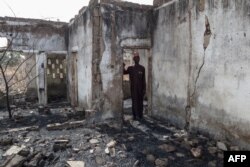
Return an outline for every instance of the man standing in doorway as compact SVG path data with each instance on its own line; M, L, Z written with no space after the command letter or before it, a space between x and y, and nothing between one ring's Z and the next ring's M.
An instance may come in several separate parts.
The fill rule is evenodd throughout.
M145 70L145 68L141 65L139 64L140 60L140 57L138 52L134 52L133 54L134 66L129 66L126 71L125 66L125 64L123 64L124 68L124 74L129 74L130 84L131 93L132 101L132 105L133 119L136 120L137 118L142 119L143 117L143 100L146 90Z

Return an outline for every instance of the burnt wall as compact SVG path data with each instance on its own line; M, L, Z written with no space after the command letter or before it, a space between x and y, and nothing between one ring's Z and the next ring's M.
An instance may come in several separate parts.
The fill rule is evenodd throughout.
M187 105L187 98L189 75L189 67L190 45L191 42L190 29L188 7L188 1L183 0L168 5L168 6L157 9L154 12L154 16L156 20L154 33L153 52L153 77L152 81L153 87L153 115L162 118L164 118L173 122L181 127L184 127L186 123L186 114L185 109Z
M93 31L92 18L92 7L88 7L82 9L78 15L70 22L69 27L69 42L67 62L68 70L68 85L69 97L72 104L77 104L81 107L88 109L92 108L92 64L93 58L92 60L93 42L92 35Z
M123 64L122 49L122 42L129 40L126 44L132 47L138 45L134 42L138 39L150 39L151 26L150 25L151 17L150 13L152 8L149 6L141 6L141 5L124 2L110 1L101 1L100 6L97 7L97 12L101 19L94 22L98 24L99 28L100 29L96 29L94 34L100 34L101 38L97 45L93 45L93 47L98 48L97 52L101 53L92 58L97 61L94 61L93 67L97 67L92 77L97 78L97 82L94 81L93 90L95 92L93 96L95 102L94 106L102 112L101 117L102 119L115 118L121 118L122 114L123 106L122 78L123 74L123 69L122 62ZM143 43L140 44L143 48Z
M7 37L9 41L12 41L12 50L31 50L54 51L63 51L67 50L67 45L68 41L67 36L67 23L59 22L54 22L41 20L31 19L18 18L6 17L0 17L0 36Z
M154 16L157 21L154 31L153 62L153 115L167 120L172 123L191 130L209 134L219 139L226 139L241 145L243 147L248 147L250 142L249 137L249 104L248 102L249 96L246 92L250 91L249 82L249 56L246 55L249 53L249 33L250 19L249 15L250 3L246 0L239 1L227 0L210 0L206 1L202 0L178 0L173 1L154 10Z
M28 87L27 94L27 100L31 99L37 99L34 97L38 96L39 102L41 104L46 104L47 100L47 89L46 76L47 54L52 52L57 53L63 53L64 55L68 47L68 24L63 22L56 22L34 19L19 18L7 17L0 17L0 36L8 38L8 43L10 47L6 48L10 51L15 51L20 52L24 54L32 55L31 60L35 60L33 68L35 70L30 72L33 76L35 72L34 82L31 84L27 83ZM41 52L45 53L45 56L40 57ZM43 72L41 72L37 69L43 69ZM42 89L40 89L40 83L42 83ZM39 93L43 88L43 94ZM34 93L36 88L38 93ZM35 81L37 81L35 87L34 85ZM28 64L26 69L29 68Z

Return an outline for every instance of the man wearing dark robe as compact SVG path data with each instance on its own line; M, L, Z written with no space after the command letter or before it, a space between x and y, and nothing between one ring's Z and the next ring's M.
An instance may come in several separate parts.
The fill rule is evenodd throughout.
M132 101L132 105L133 119L136 120L137 118L142 119L143 117L143 100L145 93L146 89L145 72L145 68L141 65L139 63L140 59L139 54L138 52L134 52L133 55L134 55L133 59L135 64L133 65L135 66L129 66L126 71L125 67L124 70L124 74L129 74L130 84L131 93Z

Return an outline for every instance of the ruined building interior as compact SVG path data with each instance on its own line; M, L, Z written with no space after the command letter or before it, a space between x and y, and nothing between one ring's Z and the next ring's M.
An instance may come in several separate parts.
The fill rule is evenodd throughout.
M124 116L125 108L131 96L128 76L123 75L123 62L128 66L133 64L132 57L133 51L138 51L141 58L141 64L146 68L146 80L147 86L144 111L146 116L163 121L191 133L199 133L219 141L226 141L243 149L250 149L250 115L249 111L250 105L250 75L249 70L250 54L250 2L246 0L237 1L229 0L155 0L153 6L136 4L124 1L112 0L91 0L88 6L82 8L76 16L67 23L32 19L8 17L0 17L0 37L12 40L11 50L26 56L33 55L27 63L36 63L30 75L35 78L29 86L26 93L27 98L45 106L51 103L61 101L69 102L72 108L85 111L86 120L97 123L109 121L114 123L121 124L126 120ZM0 98L1 106L4 102ZM220 166L220 160L216 164Z

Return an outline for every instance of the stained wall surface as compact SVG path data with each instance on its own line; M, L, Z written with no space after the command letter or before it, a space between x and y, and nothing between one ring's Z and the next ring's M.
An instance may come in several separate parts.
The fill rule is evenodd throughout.
M250 40L249 36L250 16L250 2L246 0L239 1L227 0L209 1L199 0L192 0L190 1L178 0L167 3L156 9L154 14L157 21L154 33L153 60L153 115L160 117L161 115L171 122L180 126L189 128L195 131L201 131L212 135L218 138L226 138L239 143L243 145L250 142L249 137L250 133L249 126L250 119L248 102L250 98L249 94L250 90L249 84L249 46Z
M147 49L152 55L152 78L147 81L152 85L152 112L153 116L164 119L183 128L195 131L200 131L221 139L229 139L244 146L248 146L250 133L249 128L250 116L249 112L250 88L249 84L250 80L249 68L250 38L250 2L246 0L237 1L231 0L171 0L155 0L155 7L141 5L115 0L92 0L89 6L81 9L79 13L69 24L50 22L40 20L9 18L0 18L0 35L10 39L13 34L17 37L13 45L16 50L28 50L32 48L37 51L68 51L67 62L69 99L75 104L86 109L92 109L100 112L96 116L102 120L113 118L122 119L122 104L123 100L122 83L123 66L122 53L123 49ZM148 69L151 74L151 65Z
M0 36L5 37L10 40L13 39L12 44L12 49L15 50L22 51L20 50L32 51L36 50L41 51L67 51L67 23L61 22L52 22L43 20L31 19L20 18L6 17L0 17Z
M195 71L194 75L196 80L194 98L195 105L191 113L191 127L198 130L207 131L218 137L224 137L237 142L241 142L242 147L245 143L249 148L250 138L250 132L249 128L250 122L249 104L250 96L250 75L249 71L250 59L249 55L250 51L249 45L250 43L250 14L250 2L247 0L237 1L229 0L211 1L205 1L204 11L196 12L197 8L193 10L193 29L192 34L196 34L200 36L204 35L205 30L206 18L208 19L211 31L210 41L205 51L203 46L198 45L203 38L199 37L193 39L193 49L194 55L197 60L196 67L201 71ZM204 37L204 43L206 46L206 37ZM203 25L203 31L199 27Z
M172 121L179 125L183 127L185 126L185 121L186 115L185 108L187 104L187 98L189 74L189 69L190 41L188 7L188 1L179 1L181 2L171 3L167 7L163 7L154 11L154 16L156 19L154 34L153 56L152 60L153 76L152 82L153 87L152 91L153 95L153 114L156 116L162 117Z
M150 12L152 8L149 6L143 6L136 4L129 3L125 2L101 1L99 15L101 16L101 20L100 24L101 32L100 32L102 37L100 43L101 44L99 62L97 62L99 65L98 72L96 76L100 76L101 80L100 84L96 85L94 91L99 90L98 96L95 96L97 101L99 101L97 108L100 108L103 113L102 113L101 119L116 118L121 118L122 114L123 106L123 96L122 87L123 67L122 62L123 64L122 50L125 46L129 48L138 47L148 47L147 41L152 36L150 35L151 29L150 25L151 17ZM140 39L146 39L146 42ZM143 42L139 43L138 44L138 40Z
M78 101L78 105L86 109L90 109L97 112L95 115L96 119L103 120L115 118L120 120L122 118L123 102L122 82L123 70L123 65L122 50L124 46L133 48L134 46L141 47L146 46L148 49L151 35L151 30L150 23L152 7L150 6L143 6L131 3L109 0L104 0L99 2L95 1L91 1L89 6L80 10L79 14L71 22L69 26L69 41L68 72L69 95L71 103L75 104L75 96L77 96ZM71 71L75 71L77 74L77 84L73 83L75 79L72 75ZM75 55L77 58L77 63L75 66L72 60ZM77 94L73 91L76 84L78 90ZM78 68L76 70L72 69L76 67Z
M92 35L93 29L92 25L91 8L83 8L83 10L73 19L69 25L69 41L68 54L69 54L67 62L68 62L68 84L70 100L78 99L78 103L79 107L82 107L89 110L92 106L92 58L93 42ZM74 68L74 64L77 68L76 70L77 84L72 83L72 68ZM72 90L72 85L78 85L77 93ZM74 54L77 60L75 64L70 63L72 60Z
M63 22L53 22L44 20L32 19L8 17L0 17L0 37L6 37L10 46L6 49L13 53L19 53L25 55L32 55L32 57L27 61L27 65L25 69L29 73L28 79L32 80L32 83L27 83L28 89L26 93L28 99L33 99L33 101L36 101L38 93L39 102L46 104L46 100L40 100L42 99L46 99L46 81L45 72L41 73L37 70L41 68L46 68L46 56L51 53L55 54L59 53L65 57L68 46L68 24ZM41 85L37 83L42 83L44 91L41 97L39 91ZM39 58L40 53L44 53L45 57L44 58ZM19 71L24 71L20 67ZM37 91L33 90L37 89Z

